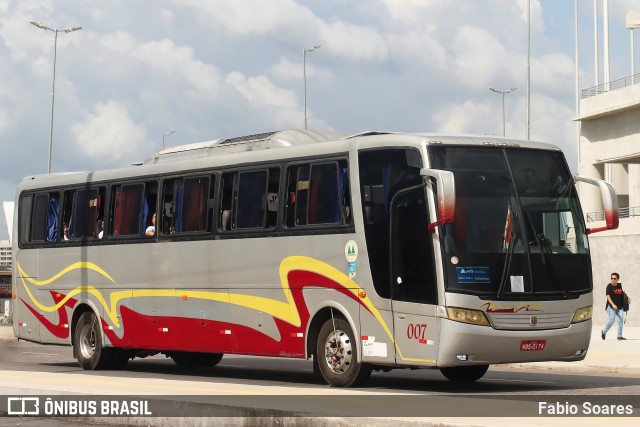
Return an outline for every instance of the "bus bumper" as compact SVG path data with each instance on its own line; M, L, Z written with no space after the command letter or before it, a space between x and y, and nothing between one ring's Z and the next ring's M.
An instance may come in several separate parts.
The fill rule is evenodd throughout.
M478 326L442 319L437 361L437 367L459 366L481 364L495 364L552 361L579 361L585 358L590 343L592 324L591 320L571 325L567 328L529 331L523 330L497 330L487 326Z

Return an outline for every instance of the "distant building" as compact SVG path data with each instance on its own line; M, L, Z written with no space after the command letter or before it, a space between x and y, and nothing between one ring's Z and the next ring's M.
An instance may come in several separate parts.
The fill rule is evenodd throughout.
M7 267L11 268L12 264L12 250L10 242L7 240L0 240L0 267Z

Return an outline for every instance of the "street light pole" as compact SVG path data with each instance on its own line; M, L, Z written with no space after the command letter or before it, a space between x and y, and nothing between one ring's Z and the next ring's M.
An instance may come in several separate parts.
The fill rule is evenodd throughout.
M315 50L321 47L321 45L316 45L311 48L303 49L303 71L304 93L304 119L305 131L307 128L307 98L306 75L306 54Z
M170 131L169 131L163 134L162 138L163 144L163 151L165 148L165 137L173 134L177 132L174 130Z
M529 140L530 138L530 109L531 105L530 98L531 100L530 89L530 68L531 46L531 19L530 15L531 9L530 0L528 1L527 12L528 34L527 38L528 42L526 81L527 79L527 94L526 129L526 139Z
M502 119L503 125L503 137L506 136L505 123L505 94L508 94L517 89L518 88L513 88L506 90L499 90L492 87L488 88L494 92L502 95L502 111L503 121Z
M635 77L634 44L634 29L640 28L640 11L631 11L627 13L625 18L626 28L630 30L630 37L631 59L631 74L632 84L635 84Z
M52 145L53 129L54 117L55 95L56 64L57 56L57 41L58 33L61 32L69 33L83 29L80 27L74 27L63 29L57 29L51 28L40 23L35 21L31 21L30 23L35 26L41 29L54 32L54 53L53 72L52 95L51 111L50 132L49 146L48 161L48 173L51 173Z

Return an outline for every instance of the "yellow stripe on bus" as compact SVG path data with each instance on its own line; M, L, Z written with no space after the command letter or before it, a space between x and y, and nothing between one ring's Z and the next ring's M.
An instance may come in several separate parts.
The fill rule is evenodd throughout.
M180 297L194 298L231 304L263 312L297 327L301 326L301 320L292 295L288 280L289 271L298 270L307 271L319 274L339 284L354 295L367 308L380 324L403 360L429 362L434 361L419 359L405 359L402 355L401 351L394 339L393 334L377 309L371 301L368 296L361 297L359 292L364 290L344 273L332 266L316 259L303 256L291 256L282 260L279 270L281 284L286 302L251 295L208 291L182 290L178 292ZM51 284L66 274L77 269L86 269L94 271L105 277L113 283L117 283L109 274L96 264L89 262L77 262L65 268L47 280L36 280L28 276L18 262L17 266L25 289L34 305L44 312L53 312L58 310L70 299L81 293L87 293L93 295L104 308L105 314L116 328L120 327L120 319L117 313L117 303L126 298L157 297L178 297L176 290L147 289L118 291L110 293L109 304L98 289L89 285L80 286L73 289L59 302L50 306L40 303L32 293L27 282L37 286L43 286Z

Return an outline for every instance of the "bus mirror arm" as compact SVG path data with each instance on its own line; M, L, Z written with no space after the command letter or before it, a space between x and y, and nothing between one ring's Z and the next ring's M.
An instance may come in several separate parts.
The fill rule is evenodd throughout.
M582 182L599 187L605 214L606 227L586 228L585 233L587 234L614 229L617 229L619 224L619 210L617 196L614 187L608 182L603 180L575 175L573 180L576 182Z
M420 176L432 178L436 181L437 205L438 220L428 225L428 230L433 233L437 226L446 224L453 223L455 218L455 181L453 172L443 170L422 168L420 172Z

